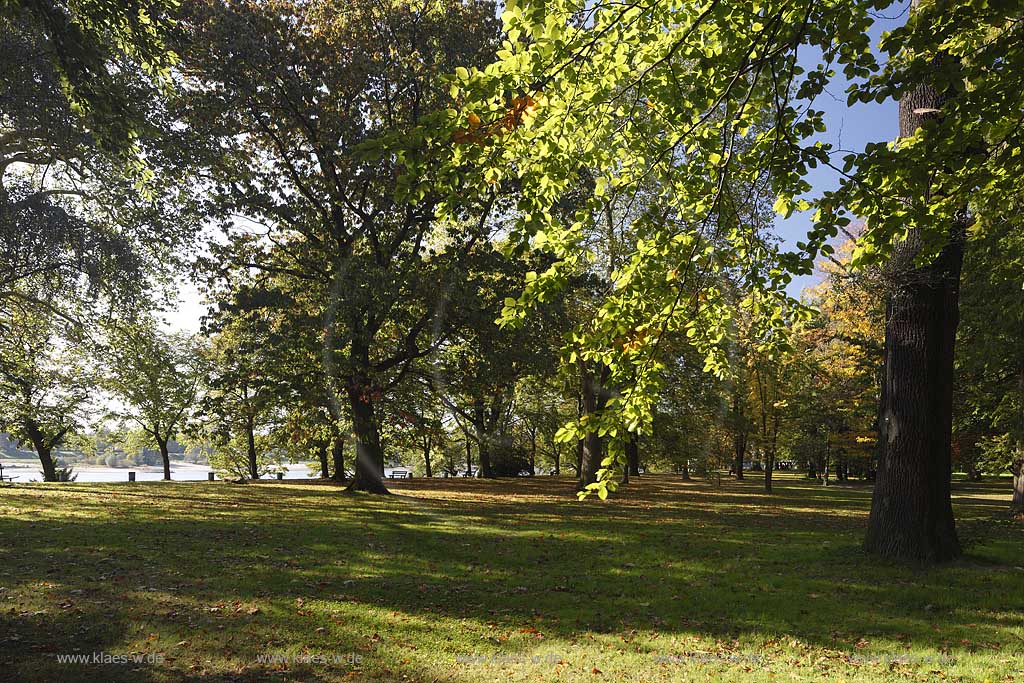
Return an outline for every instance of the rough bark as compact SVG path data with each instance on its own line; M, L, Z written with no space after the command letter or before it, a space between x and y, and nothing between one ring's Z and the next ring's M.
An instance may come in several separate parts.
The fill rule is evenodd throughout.
M167 481L171 480L170 462L169 458L168 439L156 436L163 467L163 480Z
M482 478L494 478L491 457L492 428L482 399L474 402L474 425L478 447L478 476Z
M352 416L352 421L356 444L356 459L354 468L355 476L345 491L364 491L370 493L385 495L390 493L384 483L384 460L370 382L357 380L349 383L347 390Z
M335 481L345 481L347 477L344 460L344 451L346 443L346 438L342 435L337 435L333 441L332 446L332 456L334 471L332 477Z
M327 452L327 446L325 442L321 442L317 445L317 449L316 451L320 466L321 471L320 476L321 479L326 479L330 478L329 466Z
M583 415L594 421L604 408L608 398L608 393L603 385L607 375L607 368L602 368L595 370L581 363L581 383L582 409ZM597 482L597 473L600 468L603 457L603 440L598 434L596 430L588 430L583 438L579 472L578 487L581 491L588 485Z
M48 444L46 439L37 425L30 421L26 426L26 431L41 463L43 474L43 478L45 482L57 482L56 465L52 457L52 447Z
M424 459L426 477L432 478L432 465L431 458L432 438L429 436L425 438L423 455Z
M953 364L958 315L959 282L963 256L963 225L949 226L947 244L932 262L918 266L916 262L922 241L915 229L895 249L888 268L889 289L886 316L885 354L880 433L880 456L864 548L872 554L922 562L942 562L961 555L950 498ZM943 98L933 88L921 86L904 96L900 102L900 136L913 135L928 114L921 111L941 109Z

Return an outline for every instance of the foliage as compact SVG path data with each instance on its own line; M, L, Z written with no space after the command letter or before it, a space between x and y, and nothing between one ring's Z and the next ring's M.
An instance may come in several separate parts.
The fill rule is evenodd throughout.
M180 333L169 334L159 329L157 321L151 316L134 321L116 323L110 328L105 385L123 403L123 408L112 412L112 416L124 423L132 424L145 431L163 453L167 447L167 442L180 432L194 410L200 387L201 378L197 362L198 350L193 340Z
M43 462L44 469L48 468L50 452L85 426L95 399L96 365L90 353L90 343L82 328L50 309L27 305L15 300L0 309L3 332L0 336L0 429L34 448Z

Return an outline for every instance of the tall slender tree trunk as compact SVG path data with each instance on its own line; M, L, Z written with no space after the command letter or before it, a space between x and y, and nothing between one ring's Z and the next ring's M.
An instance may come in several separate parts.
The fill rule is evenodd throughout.
M26 431L40 461L42 468L43 478L45 482L57 482L56 465L52 457L52 449L39 428L35 423L30 421L26 425Z
M741 426L740 398L738 389L734 388L732 398L732 415L734 426L733 442L735 478L738 480L744 480L744 472L743 467L747 445L747 436Z
M536 474L536 464L537 442L537 435L536 428L532 428L530 433L531 439L531 446L529 466L529 476L534 477Z
M639 438L637 434L631 432L625 446L627 466L628 472L630 476L640 476L639 446Z
M335 481L345 481L347 478L344 458L344 454L346 443L346 439L344 435L339 434L334 439L332 445L332 456L334 471L332 477Z
M317 446L317 454L321 469L320 478L322 479L326 479L330 478L329 466L327 452L327 444L324 442L319 442Z
M888 267L889 289L886 315L885 356L880 432L880 457L864 548L870 553L889 557L926 562L941 562L961 555L950 498L952 406L955 337L958 323L959 285L964 246L964 225L949 226L947 243L935 260L919 267L915 262L921 245L920 233L912 229L907 239L896 246ZM920 86L900 100L900 136L912 136L931 111L942 109L943 99L933 88Z
M684 459L682 469L681 476L684 481L691 481L691 476L689 470L689 463L688 459Z
M247 416L246 425L247 447L247 452L248 472L250 479L257 480L260 476L258 467L256 446L255 445L255 426L253 417L251 414Z
M163 480L167 481L171 481L170 458L169 460L168 440L159 436L156 436L163 467Z
M553 448L553 475L556 476L560 475L561 446L561 444L554 444L552 448Z
M432 439L429 435L425 440L424 445L424 453L425 473L427 478L432 478L432 466L431 457Z
M471 478L472 474L472 453L470 436L467 432L465 435L466 453L466 476Z
M363 491L376 494L386 495L390 493L384 483L384 459L373 401L371 382L358 377L349 382L347 389L356 444L355 476L346 491Z
M765 491L772 494L773 488L773 474L775 469L779 426L779 417L777 412L775 412L772 420L771 439L765 460Z

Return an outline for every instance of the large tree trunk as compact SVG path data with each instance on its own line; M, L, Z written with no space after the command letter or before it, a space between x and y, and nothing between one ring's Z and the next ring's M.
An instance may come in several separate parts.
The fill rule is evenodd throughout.
M628 473L631 476L640 476L639 447L639 438L637 434L631 432L625 446L625 450Z
M319 477L322 479L326 479L330 478L329 466L327 452L327 444L324 442L319 442L317 446L317 455L320 465L321 472Z
M56 465L52 457L52 450L41 431L35 423L29 422L26 426L26 431L39 458L42 468L44 482L57 482Z
M246 425L247 447L247 460L249 477L254 480L259 479L259 474L255 441L255 427L253 418L251 415L247 417Z
M157 436L156 438L158 445L163 467L163 480L167 481L171 481L171 475L169 454L168 445L168 440Z
M384 457L373 403L372 388L368 381L351 381L347 389L352 415L353 431L355 432L356 446L355 476L346 491L361 491L385 495L390 493L384 483Z
M581 364L581 386L583 415L592 421L596 419L604 407L607 400L607 393L603 386L603 381L607 373L605 368L601 368L598 373L585 364ZM578 484L579 490L584 490L588 485L597 482L597 473L600 468L603 457L603 440L595 429L588 429L583 439Z
M345 468L344 457L344 451L346 443L345 436L338 434L335 438L332 444L332 457L334 470L332 478L337 481L345 481L347 477Z
M474 425L478 446L478 476L482 478L494 478L491 458L492 435L489 420L482 400L477 400L474 404Z
M896 246L888 268L889 290L886 315L885 358L880 430L880 456L865 544L866 551L883 556L926 562L941 562L961 555L950 498L952 406L955 337L958 323L959 280L963 257L963 225L950 226L948 242L934 262L918 267L915 262L920 246L920 235L913 229L907 239ZM900 136L912 136L928 114L918 112L941 109L943 98L931 87L918 87L900 100Z
M553 448L553 475L556 476L560 475L561 444L554 444L552 448Z

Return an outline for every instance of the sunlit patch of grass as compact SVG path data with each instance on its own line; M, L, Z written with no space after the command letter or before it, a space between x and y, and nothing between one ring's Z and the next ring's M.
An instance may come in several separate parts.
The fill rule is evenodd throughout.
M753 681L1012 680L1024 676L1024 542L1020 523L1006 517L1007 485L957 483L957 512L968 555L952 565L927 569L874 560L859 551L871 490L860 485L828 487L784 474L771 497L761 492L759 480L685 483L668 476L642 476L608 502L575 502L569 479L394 481L395 497L343 496L335 485L290 482L240 486L221 483L24 485L0 490L0 659L6 662L0 681L496 681ZM163 661L137 664L61 664L57 654L157 654Z

